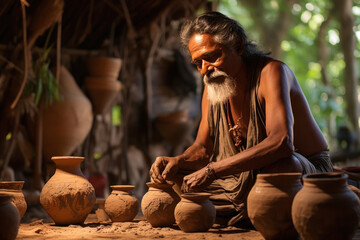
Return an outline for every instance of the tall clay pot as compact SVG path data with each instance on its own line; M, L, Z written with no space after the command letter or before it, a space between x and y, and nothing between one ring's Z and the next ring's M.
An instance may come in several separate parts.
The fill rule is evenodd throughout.
M141 209L147 221L154 227L162 227L171 226L175 223L174 210L176 206L180 201L180 197L176 194L171 185L167 184L161 184L149 182L146 183L149 188L148 192L143 196L141 203Z
M20 219L19 212L17 209L11 202L12 195L8 194L0 193L0 239L3 240L15 240L18 233L18 229L20 224Z
M78 86L74 78L63 65L60 70L60 77L59 81L60 89L60 101L54 100L52 104L48 106L44 106L42 114L43 128L43 151L46 158L48 161L53 156L69 156L85 139L91 129L93 118L91 102L89 100Z
M125 222L133 220L137 214L139 210L139 206L138 199L133 195L132 191L135 187L131 185L114 185L110 186L112 190L111 194L106 198L105 203L105 211L109 217L113 222Z
M295 197L292 206L292 218L296 229L299 233L302 239L307 240L340 240L350 240L354 236L355 232L359 225L360 210L359 199L347 186L347 175L340 173L318 173L305 175L303 179L304 186Z
M80 168L80 163L85 159L81 157L61 156L63 157L52 157L52 161L56 163L56 170L54 174L43 187L40 196L40 202L45 210L57 225L82 224L94 206L96 200L95 191L93 187L83 175Z
M216 211L214 206L208 198L212 195L208 193L187 193L181 195L181 200L178 204L175 209L175 216L176 222L182 231L187 232L204 232L211 228L215 221Z
M19 211L20 219L23 217L27 209L27 204L24 195L22 191L24 181L0 181L0 193L2 193L11 194L12 196L11 202L18 210Z
M302 188L301 179L301 173L277 173L273 174L258 174L256 181L247 198L247 209L249 218L254 226L266 240L277 239L298 239L298 234L294 228L291 216L291 208L293 200L297 192Z

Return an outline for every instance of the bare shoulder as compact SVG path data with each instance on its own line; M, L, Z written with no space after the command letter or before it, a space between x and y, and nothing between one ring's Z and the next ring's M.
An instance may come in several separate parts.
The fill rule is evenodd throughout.
M258 87L259 98L263 98L267 95L273 96L277 91L280 95L281 92L288 92L296 86L296 79L293 73L289 67L284 63L280 61L276 60L270 60L264 67L261 71L259 89Z

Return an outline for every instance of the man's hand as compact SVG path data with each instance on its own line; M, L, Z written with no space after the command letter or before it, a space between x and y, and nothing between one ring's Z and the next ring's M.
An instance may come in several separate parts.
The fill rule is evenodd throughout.
M159 183L166 183L166 179L167 180L171 181L175 176L179 169L179 159L175 157L167 157L161 156L156 158L155 162L153 163L149 172L150 176L152 182Z
M214 179L209 178L208 175L205 170L205 167L195 172L184 177L182 186L181 188L182 192L198 192L204 189L212 183Z

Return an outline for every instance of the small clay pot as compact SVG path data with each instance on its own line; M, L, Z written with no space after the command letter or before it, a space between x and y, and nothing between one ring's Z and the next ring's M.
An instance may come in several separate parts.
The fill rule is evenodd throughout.
M308 174L303 177L304 186L297 194L294 199L292 207L292 218L296 229L299 233L302 239L307 240L323 239L330 240L348 240L352 239L359 225L360 207L359 198L347 186L347 175L340 173L318 173L314 174Z
M216 213L215 207L209 199L209 197L212 195L208 193L187 193L181 195L181 200L178 204L175 209L175 216L176 222L182 231L187 232L204 232L211 228L215 221Z
M247 209L249 218L254 226L266 240L277 239L298 239L298 234L293 225L291 215L291 208L293 199L298 191L302 188L301 179L301 173L276 173L272 174L258 174L256 181L247 198Z
M3 240L15 240L18 233L18 229L20 224L20 219L19 212L15 206L11 203L11 199L13 198L13 194L6 194L0 193L0 239Z
M11 201L18 210L19 211L20 219L23 217L27 209L27 204L23 193L22 190L24 183L24 181L0 181L0 193L4 193L13 195Z
M56 170L54 174L47 182L42 189L40 196L40 202L44 209L54 221L56 225L82 224L92 209L96 201L95 190L88 180L84 176L80 168L80 164L84 159L84 157L63 156L61 157L53 157L50 159L56 163Z
M163 227L172 226L175 222L174 212L176 205L180 202L180 197L175 192L170 184L161 184L149 182L146 183L149 188L148 192L144 195L142 199L141 206L142 212L148 222L154 227Z
M113 223L114 222L128 222L133 220L137 214L139 210L139 205L138 200L131 192L135 187L131 185L114 185L110 186L112 190L111 194L106 198L105 203L105 211Z

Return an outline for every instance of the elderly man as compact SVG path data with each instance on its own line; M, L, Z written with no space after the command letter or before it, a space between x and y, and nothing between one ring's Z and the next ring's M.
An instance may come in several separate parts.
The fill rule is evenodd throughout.
M181 155L174 157L157 157L150 170L151 181L162 183L166 181L172 181L182 186L182 190L187 192L204 191L212 193L211 199L217 210L217 222L232 225L247 222L246 199L255 181L257 173L270 173L293 172L310 173L332 171L327 142L313 118L306 100L294 74L283 62L274 59L258 49L256 45L249 41L243 28L235 21L218 12L210 12L201 15L183 25L181 32L182 43L188 47L193 63L201 74L205 85L202 101L202 117L195 142Z

